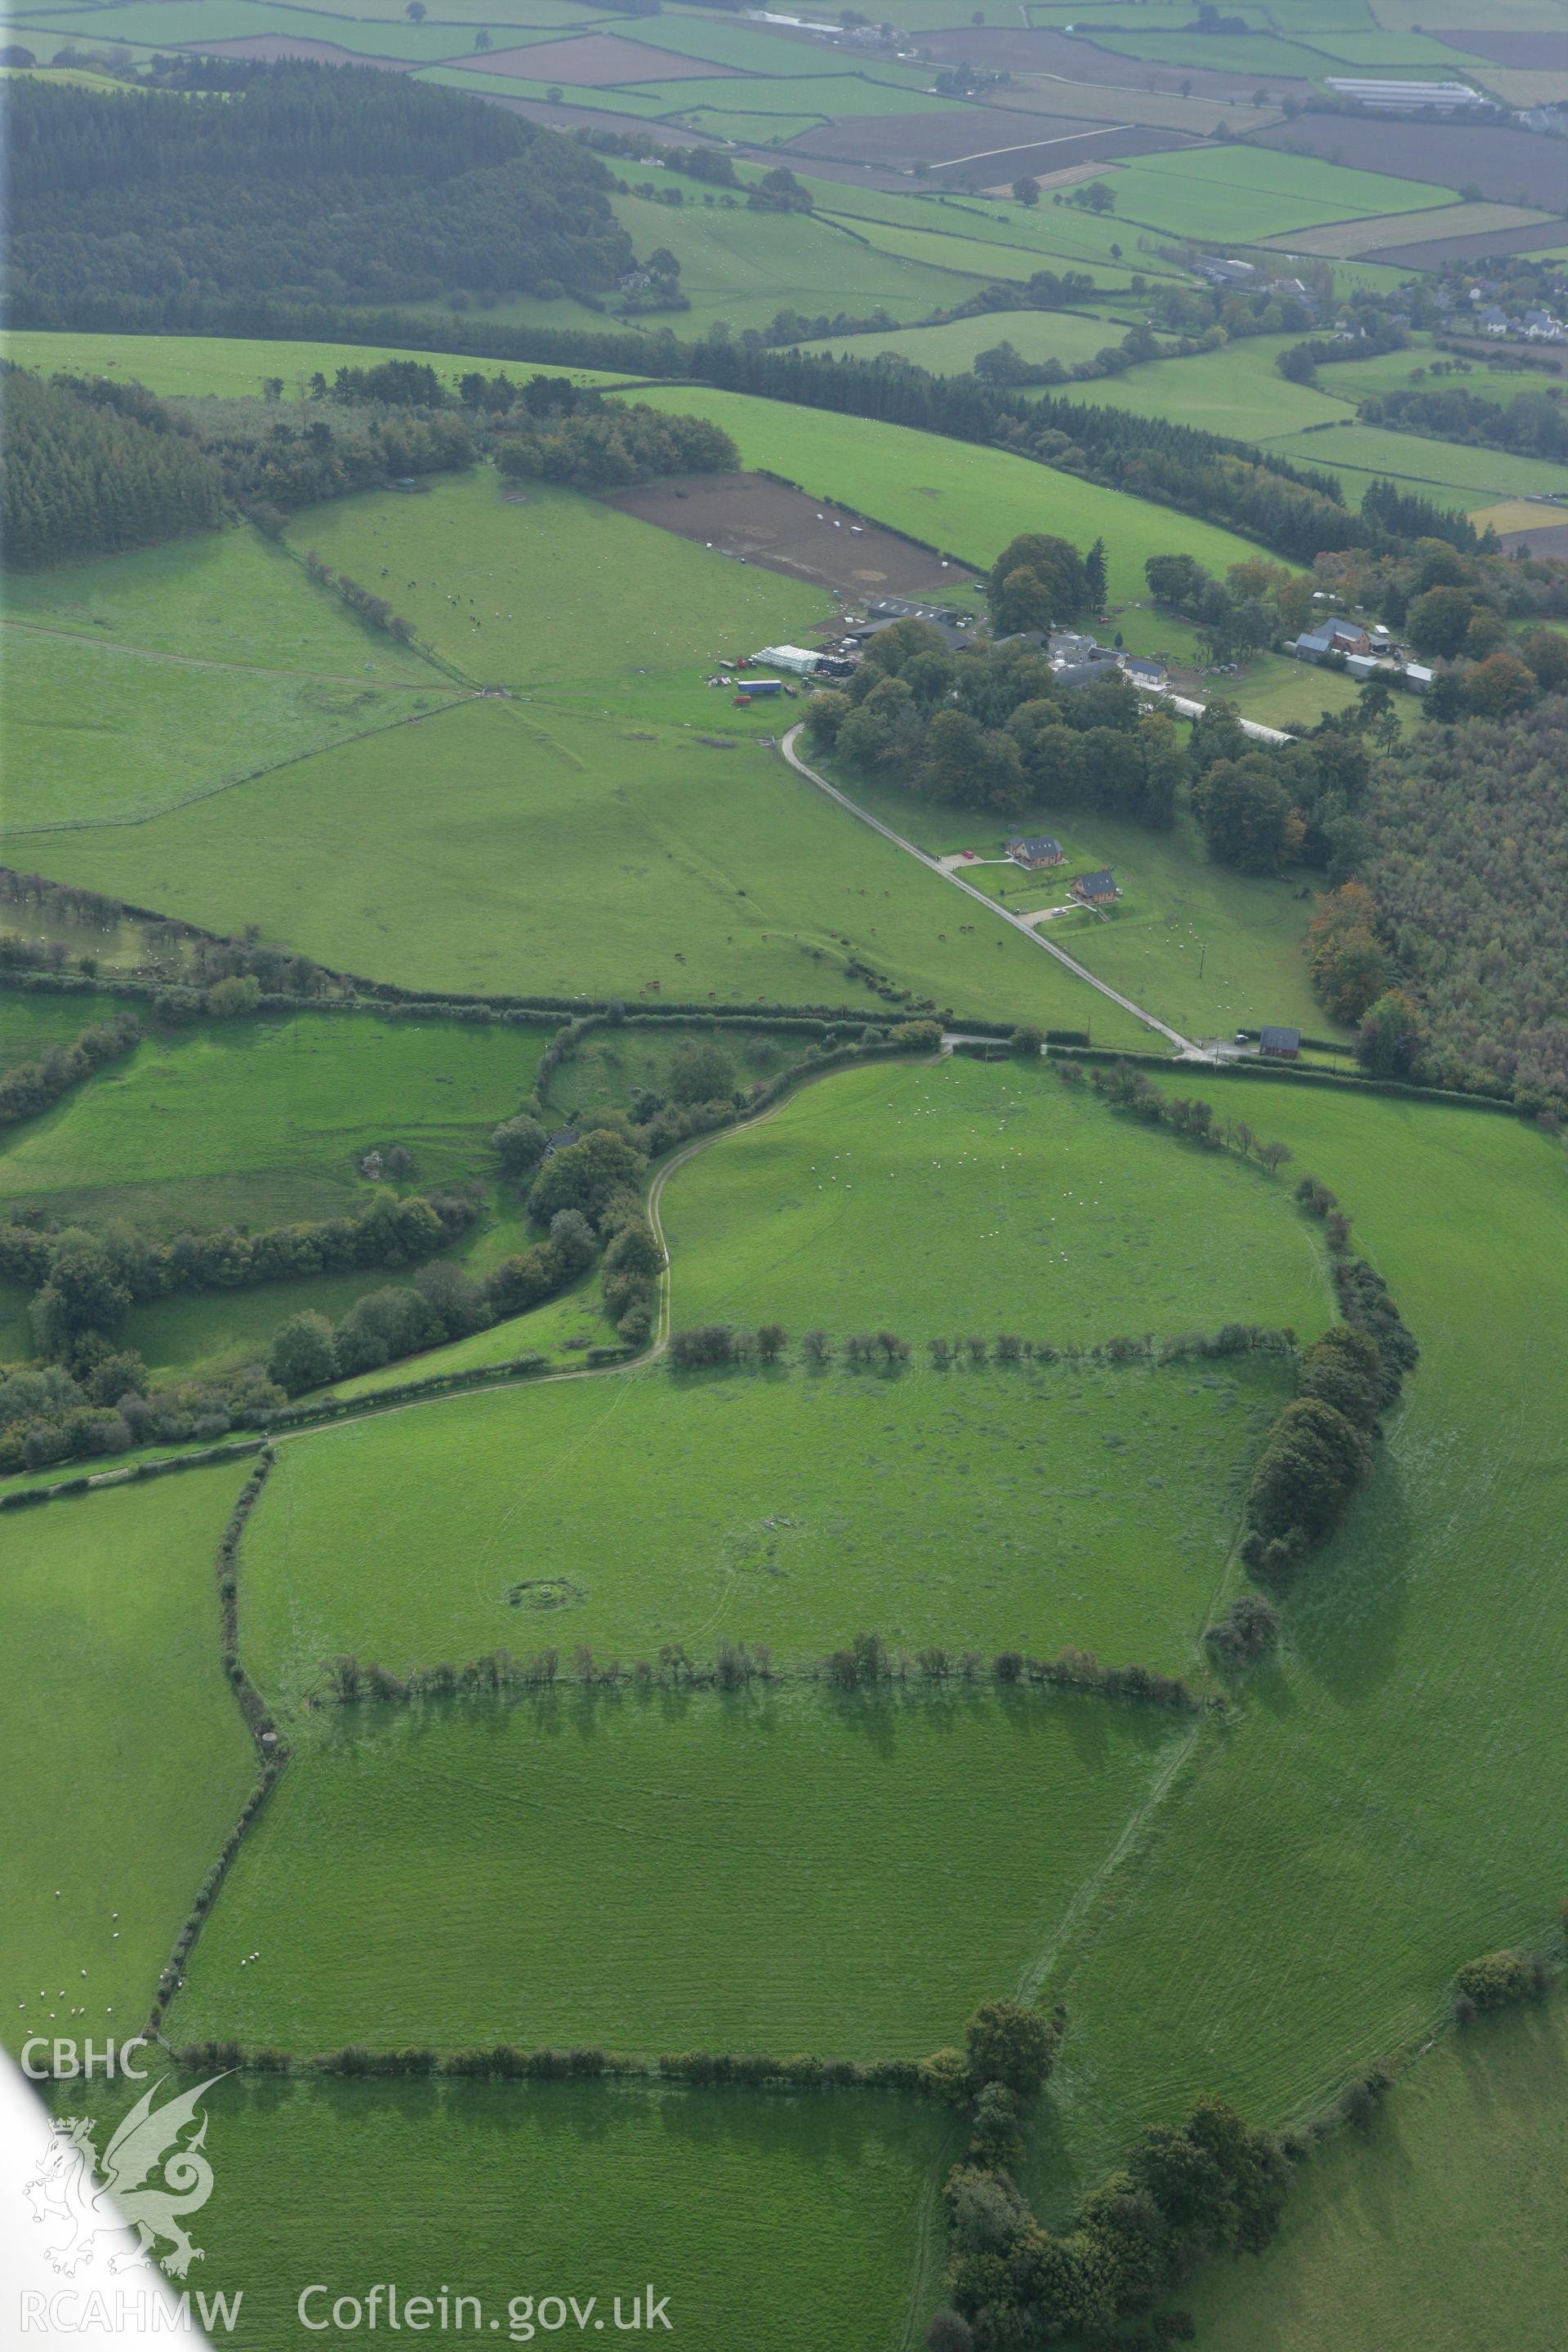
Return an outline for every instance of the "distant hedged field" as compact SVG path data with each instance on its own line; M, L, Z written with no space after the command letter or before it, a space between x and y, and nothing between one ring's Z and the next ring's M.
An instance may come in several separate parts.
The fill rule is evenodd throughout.
M1561 2267L1549 2189L1563 1945L1553 1465L1563 1371L1562 770L1568 562L1488 499L1554 496L1562 456L1551 352L1467 338L1467 239L1552 234L1499 176L1552 158L1501 110L1391 130L1387 177L1330 71L1472 69L1511 103L1509 64L1286 0L1270 27L1173 8L1068 29L947 22L784 29L650 1L603 22L356 20L205 0L175 57L158 0L113 14L124 57L79 50L6 85L16 163L5 430L7 772L0 876L0 1615L17 1662L0 1773L36 1788L70 1726L79 1832L68 1864L37 1808L12 1809L0 1963L16 2039L146 2026L212 2089L205 2281L241 2287L258 2344L295 2340L291 2264L359 2294L411 2264L508 2303L668 2296L689 2343L996 2351L1038 2342L1470 2345L1500 2298L1528 2333ZM1284 652L1327 616L1387 624L1425 687ZM826 689L795 670L892 593L909 587ZM1561 299L1542 245L1486 280L1514 309ZM13 68L85 30L32 10ZM300 36L397 73L284 58Z

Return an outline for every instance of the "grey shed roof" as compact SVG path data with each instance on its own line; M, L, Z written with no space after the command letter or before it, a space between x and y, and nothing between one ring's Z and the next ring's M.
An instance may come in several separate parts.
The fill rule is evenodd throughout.
M1266 1024L1260 1031L1260 1045L1263 1050L1300 1051L1300 1031L1297 1028Z

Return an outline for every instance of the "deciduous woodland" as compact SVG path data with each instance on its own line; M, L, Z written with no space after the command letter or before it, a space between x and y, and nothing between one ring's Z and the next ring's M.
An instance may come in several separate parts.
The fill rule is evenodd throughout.
M293 2352L307 2279L351 2334L456 2311L459 2334L664 2333L690 2351L1556 2352L1564 2298L1562 1397L1568 1392L1568 843L1563 98L1539 0L1489 0L1484 27L1412 26L1394 3L1010 11L925 0L899 26L660 0L291 11L268 0L16 1L0 87L13 196L0 293L5 590L0 626L0 2041L37 2056L81 2201L150 2087L167 2144L126 2205L174 2289L226 2296L254 2352ZM58 2201L16 2238L49 2294L122 2284ZM167 2084L84 2079L74 2053L142 2030L165 2054Z

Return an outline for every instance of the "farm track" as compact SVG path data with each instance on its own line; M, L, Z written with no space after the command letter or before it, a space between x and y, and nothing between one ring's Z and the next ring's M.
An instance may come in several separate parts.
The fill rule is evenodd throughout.
M802 729L799 722L783 737L780 747L784 759L794 770L853 816L992 914L1009 925L1086 983L1172 1044L1183 1057L1208 1059L1195 1044L1141 1005L1096 976L1089 969L1047 939L1025 919L1007 911L862 807L800 759L795 748Z

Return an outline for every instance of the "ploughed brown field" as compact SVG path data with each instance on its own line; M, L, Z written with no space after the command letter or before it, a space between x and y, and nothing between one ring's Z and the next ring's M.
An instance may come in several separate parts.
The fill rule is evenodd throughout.
M1521 130L1327 115L1303 117L1257 134L1247 143L1326 158L1354 168L1452 187L1475 184L1485 200L1568 214L1568 142L1542 138Z
M1560 72L1568 71L1568 31L1459 29L1444 27L1438 37L1445 45L1514 70Z
M848 510L761 475L742 472L667 478L607 495L605 502L626 513L752 562L840 592L850 601L889 595L918 601L950 595L973 577L955 562L943 570L939 557L910 539L869 520L858 523Z
M1510 554L1521 550L1531 557L1552 560L1568 560L1568 523L1558 523L1532 529L1507 531L1500 534L1502 546Z
M1119 125L1090 126L1080 119L1023 112L977 103L922 115L846 116L788 142L791 157L828 157L891 168L923 160L936 172L973 174L977 184L1181 145L1182 133Z
M528 45L453 58L453 65L482 73L510 75L542 83L592 88L678 79L742 78L733 68L695 58L679 57L615 34L589 34L542 44Z

